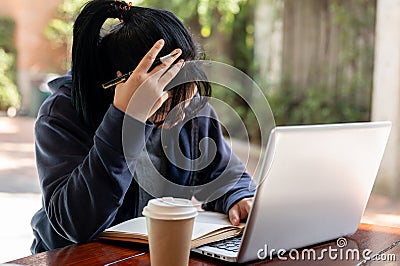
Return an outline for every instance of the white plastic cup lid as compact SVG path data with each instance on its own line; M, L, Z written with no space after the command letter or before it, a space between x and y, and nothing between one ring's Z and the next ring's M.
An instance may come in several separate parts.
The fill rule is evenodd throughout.
M197 209L193 205L191 201L187 199L168 197L159 198L150 200L147 205L143 210L142 214L148 218L164 220L179 220L192 218L197 216Z

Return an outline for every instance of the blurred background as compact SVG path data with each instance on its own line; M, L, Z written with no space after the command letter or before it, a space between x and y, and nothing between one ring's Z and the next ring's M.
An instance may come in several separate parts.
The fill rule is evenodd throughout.
M400 125L399 121L400 107L400 0L176 0L172 1L150 0L135 0L132 4L168 9L184 21L204 50L206 59L227 63L241 70L257 82L265 94L273 111L277 125L288 125L388 120L394 122L391 135L363 221L400 227ZM33 213L40 208L40 193L34 159L33 126L40 105L50 93L46 85L47 81L66 72L70 66L72 26L75 17L86 0L60 0L46 1L2 0L0 6L0 201L2 213L0 221L0 263L28 255L32 236L29 224ZM237 96L217 88L213 94L233 106L243 119L249 132L250 140L257 144L260 134L248 105Z

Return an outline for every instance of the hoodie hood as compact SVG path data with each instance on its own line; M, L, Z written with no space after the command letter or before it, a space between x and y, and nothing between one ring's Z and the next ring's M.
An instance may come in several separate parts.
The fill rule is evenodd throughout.
M56 78L48 82L48 86L51 92L53 93L60 90L63 87L67 88L68 94L70 94L70 91L72 87L72 76L70 70L66 75L59 77Z

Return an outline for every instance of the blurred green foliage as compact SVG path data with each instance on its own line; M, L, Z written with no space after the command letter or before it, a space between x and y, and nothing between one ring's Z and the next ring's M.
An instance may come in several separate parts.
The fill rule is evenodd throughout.
M0 16L0 110L6 110L7 108L12 106L18 108L20 105L20 96L16 84L16 65L15 61L16 55L16 49L14 45L14 39L15 23L12 18Z
M352 100L353 96L344 94L340 95L325 87L308 87L305 91L302 98L298 98L294 93L295 90L288 87L281 87L279 93L272 94L268 99L275 116L275 121L277 125L293 125L304 124L327 123L365 121L369 118L365 115L369 113L369 108L356 103Z
M14 81L12 80L11 76L12 68L14 60L14 56L12 54L4 52L4 49L0 48L0 110L5 110L9 107L14 107L19 108L20 104L20 96Z
M13 37L14 37L15 26L15 22L12 18L3 16L0 16L0 47L2 47L6 53L15 53L16 49L15 49Z
M276 120L276 124L281 125L327 123L368 121L370 117L373 77L374 45L374 39L376 4L376 0L327 0L331 28L335 27L339 35L337 41L337 65L333 68L328 65L320 72L329 74L310 78L309 86L300 93L295 83L286 77L282 77L282 81L275 90L271 91L268 98ZM328 85L327 76L334 77L333 85Z
M56 17L50 21L49 25L46 28L44 33L46 37L50 40L55 47L57 47L70 44L72 40L73 23L82 6L88 1L86 0L64 0L58 8L56 13Z

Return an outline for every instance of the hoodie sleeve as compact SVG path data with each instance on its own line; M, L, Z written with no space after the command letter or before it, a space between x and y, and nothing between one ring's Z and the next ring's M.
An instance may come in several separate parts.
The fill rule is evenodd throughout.
M198 166L201 170L196 173L199 184L207 184L204 188L198 191L195 197L204 203L203 208L207 210L222 212L227 214L232 206L241 199L254 196L254 184L251 177L246 171L246 167L232 151L228 144L224 139L218 118L214 110L207 104L205 108L206 115L202 114L199 118L199 147L201 156L205 158L201 160L205 167L202 167L202 163Z
M53 228L60 236L73 242L86 242L95 237L111 224L117 212L132 181L132 175L128 167L129 163L134 170L135 159L139 156L152 129L152 125L144 124L129 116L124 119L124 113L111 105L94 135L89 134L81 125L69 117L60 115L54 116L51 112L38 118L35 127L35 138L36 158L43 198L43 208ZM124 122L124 132L131 135L128 145L122 145L122 126Z

